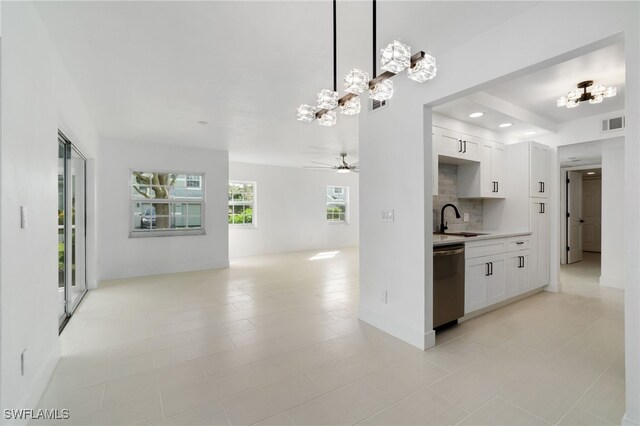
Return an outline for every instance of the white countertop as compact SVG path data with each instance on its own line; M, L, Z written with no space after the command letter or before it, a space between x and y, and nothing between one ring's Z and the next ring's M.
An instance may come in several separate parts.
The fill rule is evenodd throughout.
M489 231L478 231L484 235L469 237L450 235L433 234L433 246L438 246L459 243L465 243L465 242L482 240L500 238L504 238L520 236L531 235L531 232L519 232ZM467 232L476 232L474 231L464 231Z

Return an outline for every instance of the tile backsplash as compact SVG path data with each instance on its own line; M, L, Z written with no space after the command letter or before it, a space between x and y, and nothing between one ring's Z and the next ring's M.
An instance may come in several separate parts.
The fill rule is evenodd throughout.
M450 203L454 204L459 210L461 218L456 220L454 210L448 207L445 212L445 221L448 222L449 232L454 231L483 230L483 199L458 199L457 194L457 181L458 165L439 164L439 181L438 183L439 195L433 195L433 227L434 231L439 231L441 209L445 204ZM469 222L464 222L464 213L469 213Z

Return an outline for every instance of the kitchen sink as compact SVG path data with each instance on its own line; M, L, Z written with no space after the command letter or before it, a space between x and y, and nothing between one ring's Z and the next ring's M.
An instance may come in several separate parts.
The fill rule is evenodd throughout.
M434 235L438 235L443 236L441 235L450 236L455 236L470 237L474 237L482 235L489 235L485 233L464 232L452 232L450 233L434 233Z

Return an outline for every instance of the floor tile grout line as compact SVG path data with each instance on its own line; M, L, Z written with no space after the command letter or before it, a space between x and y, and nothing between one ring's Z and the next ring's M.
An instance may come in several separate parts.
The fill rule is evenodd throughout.
M539 420L545 424L549 425L553 425L535 414L524 408L519 406L516 404L504 398L499 395L496 395L497 398L500 399L506 403L515 407L523 411Z
M612 360L607 366L580 395L559 421L561 421L571 410L575 408L579 408L599 418L601 416L596 415L588 410L577 406L578 404L584 397L595 385L605 374L608 369L614 364L616 360Z

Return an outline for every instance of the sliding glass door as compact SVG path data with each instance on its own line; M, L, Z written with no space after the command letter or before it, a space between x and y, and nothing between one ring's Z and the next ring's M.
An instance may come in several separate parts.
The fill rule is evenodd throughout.
M63 134L59 132L58 212L58 260L59 270L58 287L59 291L58 308L60 328L64 326L77 307L86 291L86 159L77 149Z

